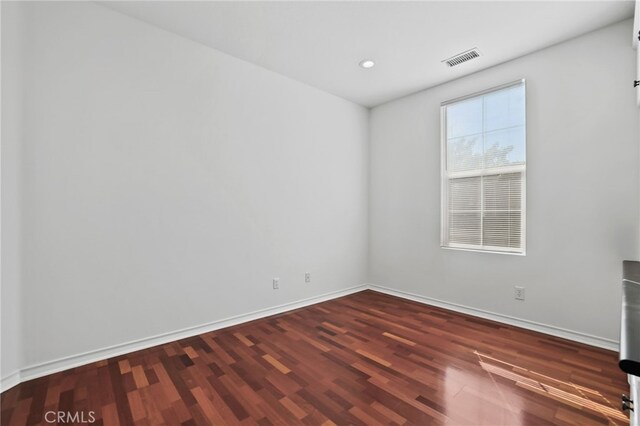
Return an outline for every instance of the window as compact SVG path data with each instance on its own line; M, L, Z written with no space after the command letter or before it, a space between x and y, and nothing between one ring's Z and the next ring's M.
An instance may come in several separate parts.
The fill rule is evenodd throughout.
M442 228L441 243L442 247L500 252L525 253L525 187L526 167L525 82L521 80L516 82L442 104Z

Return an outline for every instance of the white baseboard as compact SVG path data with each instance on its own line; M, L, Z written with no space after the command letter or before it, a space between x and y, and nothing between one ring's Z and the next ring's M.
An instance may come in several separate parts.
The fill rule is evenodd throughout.
M0 379L0 390L3 392L8 389L20 383L20 371L16 371Z
M368 289L368 285L363 284L351 288L335 291L312 297L232 317L157 335L65 357L29 366L0 379L0 393L22 382L102 360L190 337L251 321L297 309L311 305L351 294Z
M619 351L619 342L614 340L545 324L479 309L415 294L393 289L378 285L372 284L368 284L369 289L390 295L441 308L474 316L498 322L562 338L593 346L615 351Z

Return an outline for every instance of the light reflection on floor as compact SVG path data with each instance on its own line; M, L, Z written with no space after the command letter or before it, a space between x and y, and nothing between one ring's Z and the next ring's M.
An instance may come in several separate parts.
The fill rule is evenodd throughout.
M516 386L529 390L537 394L551 398L557 401L579 409L584 409L594 411L608 418L610 422L616 424L615 420L627 423L629 418L612 406L614 405L599 392L589 388L553 378L474 351L478 357L480 366L490 375L495 375L515 382ZM607 405L596 402L588 397L602 399ZM561 388L570 389L579 394L572 393Z

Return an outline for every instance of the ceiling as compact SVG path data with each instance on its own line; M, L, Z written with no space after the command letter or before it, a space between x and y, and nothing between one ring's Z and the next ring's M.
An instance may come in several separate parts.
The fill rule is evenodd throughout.
M379 2L317 1L283 2L249 2L133 1L100 3L110 8L341 97L369 107L481 70L630 17L633 13L633 1L452 1L416 2L392 1ZM479 49L481 57L452 68L442 64L442 60L474 47ZM364 58L374 59L377 66L367 71L357 65Z

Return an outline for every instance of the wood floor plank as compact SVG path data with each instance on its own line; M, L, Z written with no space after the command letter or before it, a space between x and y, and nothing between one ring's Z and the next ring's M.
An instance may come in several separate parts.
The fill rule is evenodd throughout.
M274 358L274 357L268 354L264 355L263 354L263 358L277 369L283 374L287 374L291 372L291 370L284 365L279 361Z
M45 424L44 414L48 411L93 412L98 425L310 425L437 424L546 425L625 424L629 419L619 408L619 394L628 390L625 376L617 367L617 353L369 291L363 292L263 319L177 341L22 383L1 395L3 426Z

